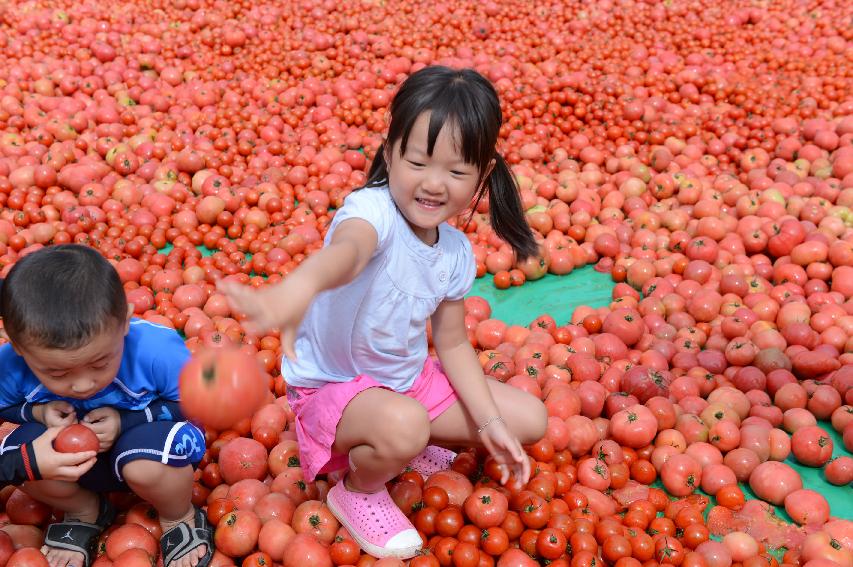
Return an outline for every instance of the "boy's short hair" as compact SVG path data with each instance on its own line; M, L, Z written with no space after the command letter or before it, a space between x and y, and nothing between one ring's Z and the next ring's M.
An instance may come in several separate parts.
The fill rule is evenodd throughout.
M124 289L116 270L100 253L89 247L73 244L48 246L29 254L17 261L3 282L0 298L0 309L6 333L13 343L36 345L43 348L68 349L80 348L95 336L126 320L128 305Z

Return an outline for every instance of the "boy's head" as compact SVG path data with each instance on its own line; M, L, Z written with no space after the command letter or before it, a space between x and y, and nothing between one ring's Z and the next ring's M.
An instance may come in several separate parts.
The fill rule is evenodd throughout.
M59 395L75 398L86 398L101 390L114 379L121 362L124 340L132 313L116 270L96 250L80 245L59 245L45 248L22 257L9 272L3 284L0 296L0 308L6 332L13 346L42 383L51 391Z

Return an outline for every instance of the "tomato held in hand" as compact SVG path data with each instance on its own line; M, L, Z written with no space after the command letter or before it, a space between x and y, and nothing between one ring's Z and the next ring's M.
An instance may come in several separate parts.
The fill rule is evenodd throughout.
M73 424L64 428L54 440L53 445L55 450L62 453L75 453L87 451L96 451L100 448L100 443L95 433L87 427L81 424Z
M268 389L268 381L254 357L240 350L231 348L221 348L213 350L201 350L192 357L182 370L179 379L179 392L181 408L187 418L210 428L221 431L229 428L239 421L252 416L265 400Z

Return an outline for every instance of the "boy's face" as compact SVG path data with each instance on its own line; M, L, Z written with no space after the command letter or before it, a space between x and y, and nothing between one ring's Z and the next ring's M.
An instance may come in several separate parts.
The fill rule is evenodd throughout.
M81 399L90 398L109 385L116 377L123 356L124 336L128 333L131 310L124 324L117 324L93 337L89 342L76 349L61 349L17 344L13 345L17 353L23 357L27 365L43 385L54 394L68 398Z

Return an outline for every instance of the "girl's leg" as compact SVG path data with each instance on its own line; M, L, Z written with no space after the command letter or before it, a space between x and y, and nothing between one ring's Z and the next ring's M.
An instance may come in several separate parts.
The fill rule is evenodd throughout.
M417 530L394 503L384 486L387 481L398 475L405 465L425 448L430 436L429 417L425 408L418 401L401 394L374 387L361 392L348 403L338 424L333 449L349 456L350 469L345 479L332 487L327 495L327 505L364 550L375 557L393 556L404 559L414 556L423 544Z
M510 431L512 431L523 445L535 443L544 436L547 425L547 410L540 400L528 393L492 379L486 380L501 415ZM478 427L483 424L474 423L462 404L458 401L431 422L431 441L451 445L462 445L479 444Z
M336 452L350 455L350 471L346 478L347 487L355 491L372 493L382 490L387 482L399 474L410 460L423 450L430 438L430 426L428 414L421 403L404 395L381 388L368 388L353 398L347 406L338 425L334 448Z

